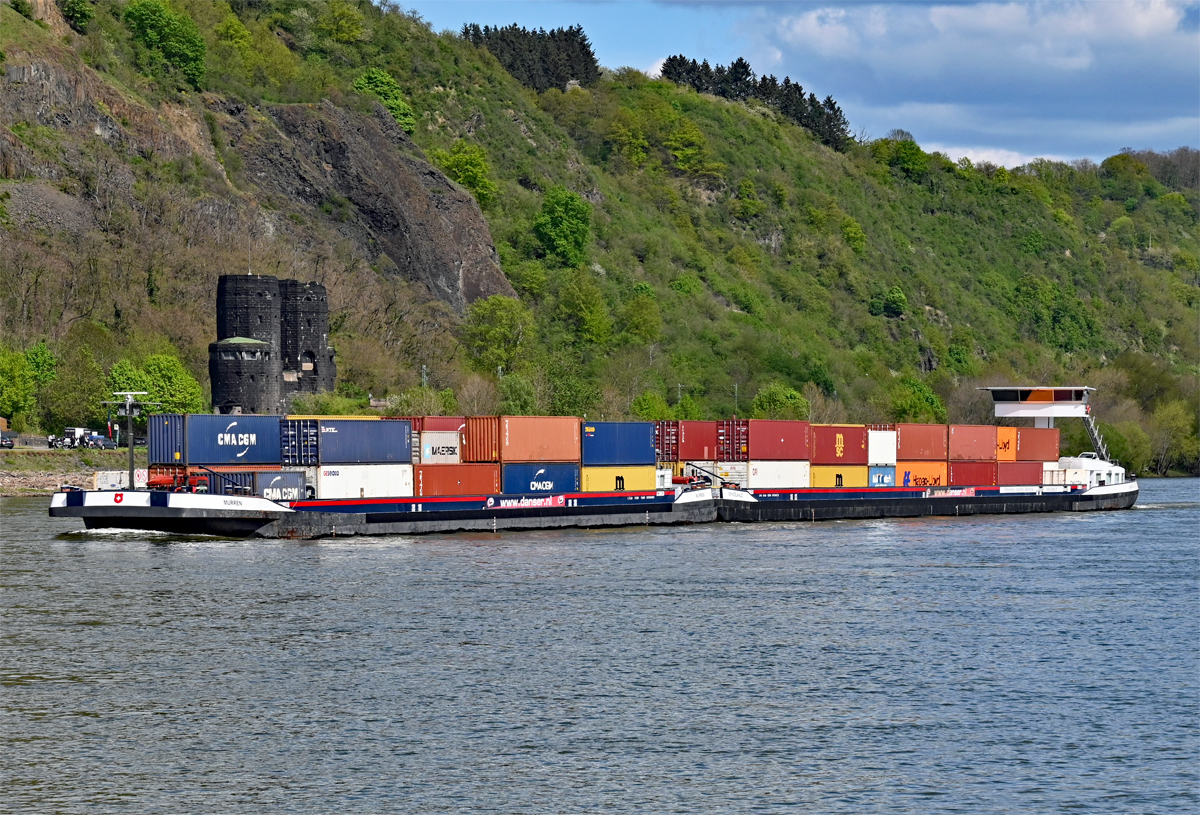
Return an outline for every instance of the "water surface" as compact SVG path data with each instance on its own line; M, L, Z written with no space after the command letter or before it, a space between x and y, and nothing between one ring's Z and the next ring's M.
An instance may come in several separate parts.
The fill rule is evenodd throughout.
M0 499L0 812L778 812L1195 812L1200 703L1199 482L1146 480L1138 509L1114 513L405 537L310 543L241 541L78 531L78 521L48 519L42 499Z

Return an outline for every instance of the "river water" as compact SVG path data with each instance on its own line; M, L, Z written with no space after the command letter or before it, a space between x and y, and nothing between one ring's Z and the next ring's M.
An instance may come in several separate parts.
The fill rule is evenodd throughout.
M1146 480L1137 509L1113 513L441 536L321 542L247 542L78 531L78 522L46 518L46 500L0 499L0 812L260 813L497 812L1057 812L1161 813L1197 810L1200 743L1200 481Z

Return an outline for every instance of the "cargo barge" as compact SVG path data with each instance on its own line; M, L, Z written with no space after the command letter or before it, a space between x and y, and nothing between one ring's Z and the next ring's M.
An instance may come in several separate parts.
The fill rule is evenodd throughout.
M1100 452L1072 458L1058 456L1059 434L1046 415L1079 415L1089 389L1031 389L994 391L998 414L1036 417L1040 428L979 425L812 425L808 422L739 420L704 422L589 422L571 417L410 417L387 419L353 417L157 416L149 419L150 465L145 490L63 489L51 501L51 516L80 518L87 528L126 528L177 533L290 539L569 527L854 519L1126 509L1136 503L1138 488L1121 467Z

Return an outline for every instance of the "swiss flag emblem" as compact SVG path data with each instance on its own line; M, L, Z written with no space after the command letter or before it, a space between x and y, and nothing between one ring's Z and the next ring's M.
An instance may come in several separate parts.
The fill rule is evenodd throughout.
M123 493L119 492L114 495L114 502L118 504L122 502L124 497Z

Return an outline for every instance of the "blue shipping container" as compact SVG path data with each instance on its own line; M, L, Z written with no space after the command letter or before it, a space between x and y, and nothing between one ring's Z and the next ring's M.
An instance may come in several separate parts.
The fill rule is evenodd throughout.
M208 478L208 491L213 494L222 495L249 495L253 493L254 483L254 475L253 471L227 472L221 473L202 471L196 475Z
M186 416L186 444L182 463L205 465L230 464L281 464L279 416L193 414Z
M254 491L256 495L274 501L281 502L305 500L307 487L305 474L301 472L276 472L254 472Z
M289 466L316 466L320 461L318 453L319 431L318 421L311 419L296 420L292 419L280 419L281 452L282 464Z
M412 463L411 422L406 420L320 420L319 456L322 464Z
M580 482L580 466L573 463L516 463L502 465L502 491L506 494L561 493L578 491Z
M869 467L869 487L895 487L895 480L896 468L891 466Z
M651 422L593 422L583 421L582 426L582 466L623 466L654 465L656 461L655 438L655 424Z
M177 465L186 464L186 440L185 431L186 415L178 414L156 414L149 417L147 421L147 440L149 460L150 465L172 464Z

